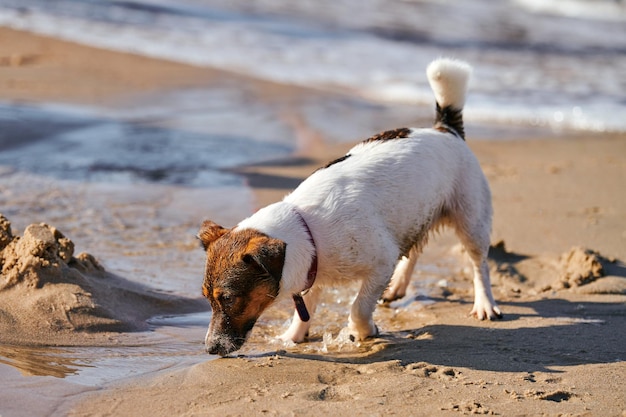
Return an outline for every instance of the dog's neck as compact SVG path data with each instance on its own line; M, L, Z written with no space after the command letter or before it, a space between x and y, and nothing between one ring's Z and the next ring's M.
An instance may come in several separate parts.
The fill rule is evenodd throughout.
M285 263L283 267L280 288L280 296L300 294L309 289L313 284L317 271L317 250L311 229L299 210L294 205L284 202L278 202L261 209L253 215L239 223L237 228L241 229L250 228L255 229L271 237L282 240L287 244L286 249Z
M296 213L300 220L308 235L309 240L313 246L314 252L312 257L311 264L309 270L307 274L307 279L305 287L301 292L308 291L313 285L315 281L317 274L318 262L317 253L317 249L314 238L308 225L305 220L297 209L298 208L293 207L293 211Z
M317 274L318 263L317 250L313 236L307 223L295 206L292 208L299 218L302 224L306 230L310 241L313 247L314 251L308 273L305 288L301 291L292 295L297 313L302 321L305 322L309 321L310 315L304 302L303 297L310 289L314 284Z

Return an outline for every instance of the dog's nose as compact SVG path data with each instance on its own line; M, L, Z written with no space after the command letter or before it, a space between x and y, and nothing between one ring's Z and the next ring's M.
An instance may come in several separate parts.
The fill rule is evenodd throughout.
M216 354L221 356L225 356L236 350L240 348L244 341L244 338L233 338L223 334L216 334L218 335L213 335L205 340L205 349L207 353L212 354Z
M215 342L208 343L205 345L205 349L207 353L214 355L225 356L235 349L231 348L229 349L227 345L225 345L219 341L215 341Z
M205 349L207 353L214 355L220 354L220 349L217 344L213 344L211 345L207 345Z

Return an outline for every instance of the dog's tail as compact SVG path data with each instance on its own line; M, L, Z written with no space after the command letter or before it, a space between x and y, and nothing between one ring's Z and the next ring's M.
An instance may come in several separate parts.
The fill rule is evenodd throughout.
M468 81L472 70L470 65L462 61L445 58L441 58L432 62L427 69L427 76L431 87L435 95L436 101L436 112L435 129L449 131L458 134L461 138L465 139L462 111L464 107Z

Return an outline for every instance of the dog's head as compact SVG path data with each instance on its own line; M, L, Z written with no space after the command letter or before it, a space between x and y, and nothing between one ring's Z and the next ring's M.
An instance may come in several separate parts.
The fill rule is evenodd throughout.
M242 346L260 315L273 301L278 294L285 258L286 243L268 236L252 229L226 229L210 221L204 221L198 236L206 252L206 269L202 288L203 294L210 302L212 309L212 317L205 341L207 352L223 356L237 350Z

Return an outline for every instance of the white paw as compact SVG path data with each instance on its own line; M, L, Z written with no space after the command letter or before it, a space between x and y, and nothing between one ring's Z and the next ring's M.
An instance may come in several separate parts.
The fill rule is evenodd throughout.
M479 320L483 320L488 319L488 320L501 319L503 316L498 306L494 303L485 300L482 302L475 302L472 310L469 315L474 317Z
M307 335L307 331L295 330L290 327L287 331L277 337L284 342L301 343L305 341Z
M379 330L377 326L372 321L364 326L358 327L355 322L350 321L348 328L349 339L354 342L355 341L362 341L368 339L366 338L375 337L379 335Z
M382 303L390 303L394 301L402 298L406 295L406 291L399 288L396 288L391 286L386 289L381 298Z

